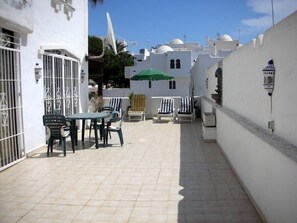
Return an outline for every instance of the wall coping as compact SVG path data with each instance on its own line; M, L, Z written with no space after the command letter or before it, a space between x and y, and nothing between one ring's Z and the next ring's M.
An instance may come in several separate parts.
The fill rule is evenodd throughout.
M251 133L253 134L282 153L288 157L288 158L297 163L297 147L280 137L265 129L261 127L247 119L243 117L237 113L225 107L219 105L215 103L209 99L205 97L201 98L206 102L212 105L215 110L219 110L220 111L236 122Z

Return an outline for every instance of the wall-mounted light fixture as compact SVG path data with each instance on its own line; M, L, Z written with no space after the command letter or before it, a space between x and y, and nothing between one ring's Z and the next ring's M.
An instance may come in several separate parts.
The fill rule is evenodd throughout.
M74 13L75 9L72 5L67 2L64 4L64 8L66 15L67 13L67 18L70 19L73 15L73 11Z
M52 6L54 7L56 13L57 12L62 11L62 7L64 7L64 12L67 16L68 20L73 16L73 11L74 13L75 9L72 5L72 1L66 0L52 0L53 4ZM26 0L21 0L24 1Z
M27 4L30 8L32 5L32 0L19 0L18 2L16 1L13 3L17 5L15 6L17 6L21 8L26 8Z
M55 8L56 12L61 11L62 7L62 6L64 3L64 1L62 0L55 0L53 1Z
M35 79L37 84L38 82L41 77L41 72L42 68L41 67L37 62L34 69Z
M83 83L85 79L86 74L84 70L81 70L81 83Z
M264 76L264 80L263 85L265 89L266 90L268 91L268 95L271 96L272 96L272 94L274 87L275 68L274 65L273 60L269 60L268 63L268 64L262 71Z

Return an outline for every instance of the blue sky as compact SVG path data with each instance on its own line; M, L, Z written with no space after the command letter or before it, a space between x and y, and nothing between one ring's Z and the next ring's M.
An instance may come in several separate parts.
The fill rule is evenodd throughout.
M218 34L228 34L234 39L240 39L241 44L245 44L267 29L272 26L272 19L271 0L184 0L180 1L166 0L152 0L148 1L142 0L104 0L104 4L98 4L95 8L89 5L89 35L93 35L102 37L106 36L107 31L106 12L109 12L111 18L116 39L123 40L127 40L129 52L138 52L139 49L144 48L149 49L157 44L166 43L175 38L185 40L185 42L197 42L201 45L205 45L205 37L216 38ZM275 24L282 19L297 10L297 0L273 0Z

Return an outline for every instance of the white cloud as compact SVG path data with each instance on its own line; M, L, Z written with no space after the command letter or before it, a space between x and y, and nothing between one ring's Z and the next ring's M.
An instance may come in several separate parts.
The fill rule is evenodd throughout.
M259 17L245 19L241 21L244 27L242 31L247 34L257 34L261 32L263 32L267 29L272 26L272 0L247 0L247 5L251 10L252 11L259 14ZM297 10L297 0L273 0L274 18L274 22L275 24L286 17L292 13Z
M267 14L271 13L271 0L247 0L247 4L249 8L251 8L252 11L263 14Z
M272 25L272 21L271 16L263 16L259 18L257 18L247 19L242 21L242 25L243 24L247 26L251 29L257 31L265 29Z

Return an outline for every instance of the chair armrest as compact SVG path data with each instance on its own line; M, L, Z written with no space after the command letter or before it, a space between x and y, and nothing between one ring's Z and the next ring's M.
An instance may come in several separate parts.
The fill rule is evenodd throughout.
M48 140L49 139L51 134L50 133L50 127L49 126L45 126L46 130L45 129L46 136L46 140Z
M67 137L70 135L71 129L70 131L70 126L61 126L60 130L62 137Z
M115 111L114 111L111 113L112 117L110 118L121 118L121 112Z

